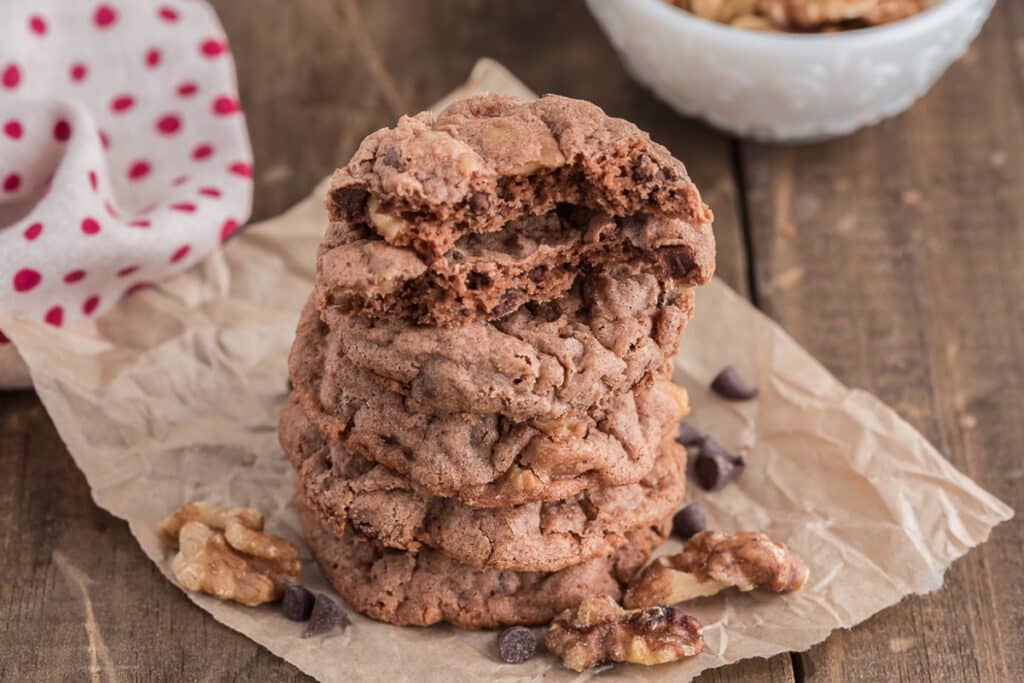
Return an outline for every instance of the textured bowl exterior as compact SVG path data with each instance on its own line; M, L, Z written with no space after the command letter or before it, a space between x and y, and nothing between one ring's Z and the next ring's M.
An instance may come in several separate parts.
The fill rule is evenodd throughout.
M657 0L586 0L591 11L608 36L631 74L680 113L700 118L737 135L765 141L807 141L844 135L902 112L927 92L944 71L967 50L992 10L995 0L948 0L917 16L885 26L837 34L798 35L761 33L731 28L704 20Z

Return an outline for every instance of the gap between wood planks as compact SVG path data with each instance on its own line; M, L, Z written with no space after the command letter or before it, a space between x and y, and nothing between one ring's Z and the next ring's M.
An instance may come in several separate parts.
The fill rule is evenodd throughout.
M735 137L730 137L729 145L731 168L737 195L737 215L740 224L745 263L745 277L751 303L757 308L761 307L756 271L755 250L748 202L746 177L744 166L742 142ZM792 671L795 683L805 683L807 675L804 657L802 653L790 651L789 654Z

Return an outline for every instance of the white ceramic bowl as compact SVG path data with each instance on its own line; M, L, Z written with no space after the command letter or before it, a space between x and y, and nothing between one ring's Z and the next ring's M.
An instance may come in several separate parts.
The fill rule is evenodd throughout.
M705 119L713 125L742 136L769 141L795 141L821 139L845 134L907 110L967 48L992 10L995 0L946 0L928 10L904 20L877 27L832 34L771 34L738 29L702 19L659 0L586 0L591 11L609 37L632 75L680 113Z

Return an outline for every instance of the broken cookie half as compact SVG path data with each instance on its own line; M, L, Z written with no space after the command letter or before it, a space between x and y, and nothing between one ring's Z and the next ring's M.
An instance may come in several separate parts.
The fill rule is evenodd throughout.
M783 544L773 542L765 533L745 531L730 535L715 531L704 531L692 537L680 553L660 558L645 569L628 587L622 603L628 608L639 608L651 606L676 604L701 597L708 597L728 588L736 588L744 593L758 588L777 593L793 592L800 589L808 579L809 571L805 563Z
M673 607L657 606L634 610L623 610L612 598L605 596L589 596L577 608L564 611L550 624L545 640L548 650L561 658L565 667L581 672L603 663L623 662L647 665L662 664L698 655L703 649L702 625L694 618Z
M380 130L366 137L350 163L333 175L327 201L330 223L318 256L317 294L320 309L450 327L474 320L498 320L528 302L547 302L569 291L578 275L626 263L638 264L678 289L707 283L714 271L713 216L681 163L631 123L610 117L591 103L550 95L530 103L499 95L483 95L452 104L436 118L428 112L402 118L394 128Z

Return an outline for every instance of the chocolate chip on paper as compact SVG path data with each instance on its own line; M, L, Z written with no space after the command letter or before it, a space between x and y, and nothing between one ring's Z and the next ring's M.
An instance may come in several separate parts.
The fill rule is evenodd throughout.
M535 654L537 642L534 633L528 628L521 626L513 626L502 631L498 638L498 649L500 658L506 663L517 664L527 661Z
M283 582L284 592L281 604L281 610L284 616L290 620L302 622L310 619L315 601L314 596L309 590L298 584L290 581Z
M711 389L724 398L735 401L743 401L752 399L758 395L758 389L746 383L739 374L738 370L733 365L728 365L719 372L711 383Z
M688 505L677 512L673 518L673 532L682 539L686 540L707 528L706 518L701 504L696 502Z
M698 446L708 437L687 422L680 421L678 427L676 441L683 446Z
M346 614L335 600L319 592L315 598L308 624L302 635L303 639L326 633L338 626L346 627L350 622Z
M712 438L707 438L703 443L695 464L695 469L698 481L705 490L711 491L720 489L740 475L745 467L745 462L743 458L728 452Z

